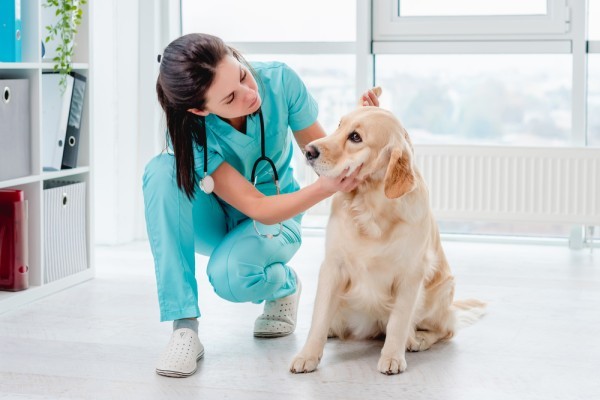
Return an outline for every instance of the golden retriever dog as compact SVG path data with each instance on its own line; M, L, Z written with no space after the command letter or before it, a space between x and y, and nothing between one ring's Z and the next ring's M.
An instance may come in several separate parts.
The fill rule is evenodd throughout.
M333 199L326 237L326 254L320 270L311 326L306 343L290 364L291 373L304 373L314 371L319 363L328 337L362 339L386 336L377 368L383 374L398 374L408 368L404 352L428 350L436 342L452 338L460 320L469 324L483 314L485 304L477 300L454 301L454 280L442 247L438 229L429 205L428 189L414 162L413 148L407 133L393 113L377 107L360 107L342 118L338 128L332 135L314 141L305 147L307 160L319 175L335 177L348 168L348 175L360 167L358 178L362 181L354 192L336 194Z

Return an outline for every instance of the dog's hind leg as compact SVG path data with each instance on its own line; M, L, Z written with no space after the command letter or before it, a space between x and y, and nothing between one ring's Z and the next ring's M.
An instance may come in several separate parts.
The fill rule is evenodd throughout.
M425 302L420 310L420 315L414 332L407 341L407 350L414 352L427 350L434 344L442 340L448 340L453 337L456 327L456 314L452 306L454 290L454 280L452 276L449 276L444 279L439 280L435 285L430 285L426 290Z
M427 350L434 344L441 340L448 340L453 336L453 332L432 331L418 330L414 332L414 336L409 337L407 344L407 350L414 352L423 351Z

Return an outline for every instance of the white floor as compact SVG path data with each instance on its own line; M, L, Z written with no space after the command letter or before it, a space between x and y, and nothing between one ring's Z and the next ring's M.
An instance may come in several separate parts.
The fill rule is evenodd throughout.
M329 340L319 369L313 374L293 375L288 372L288 364L305 340L309 328L319 263L323 256L323 238L308 236L292 263L302 278L304 287L297 333L286 338L261 340L252 338L253 321L262 309L259 305L229 303L215 296L204 273L205 258L197 258L201 311L200 330L206 353L196 374L188 379L163 378L154 373L154 362L171 334L169 323L159 323L152 260L148 244L144 242L118 247L98 247L97 252L97 277L93 280L0 316L0 399L307 399L535 399L600 399L600 252L573 251L560 247L443 242L457 281L457 298L476 297L489 302L489 313L475 325L459 332L451 342L437 345L427 352L407 354L408 371L396 376L384 376L376 370L381 341L347 342Z

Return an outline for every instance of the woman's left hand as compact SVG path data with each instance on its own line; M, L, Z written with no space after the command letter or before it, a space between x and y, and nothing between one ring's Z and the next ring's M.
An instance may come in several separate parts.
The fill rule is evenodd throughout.
M361 106L374 106L379 107L379 101L378 96L380 96L382 91L380 87L375 87L363 93L359 100L358 105Z

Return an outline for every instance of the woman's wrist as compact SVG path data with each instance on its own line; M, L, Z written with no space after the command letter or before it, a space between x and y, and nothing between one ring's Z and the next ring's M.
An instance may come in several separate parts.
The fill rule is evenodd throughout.
M321 199L325 199L333 195L337 190L326 185L322 178L318 178L314 183L309 186L313 186L316 193Z

